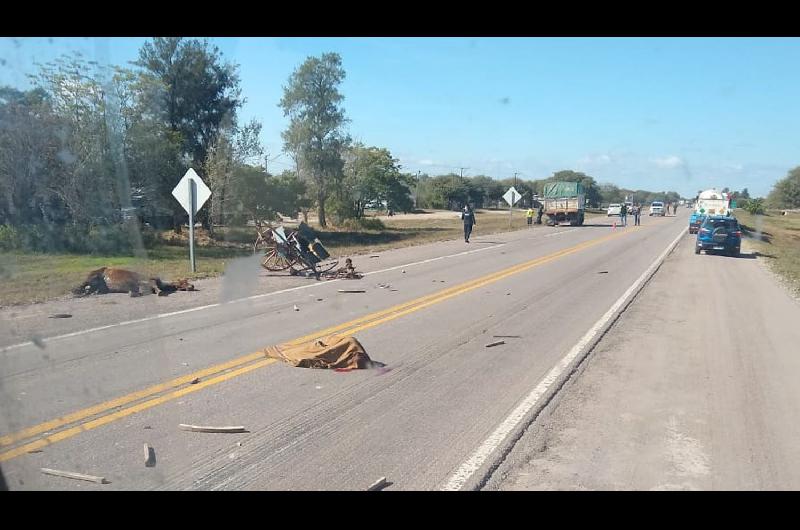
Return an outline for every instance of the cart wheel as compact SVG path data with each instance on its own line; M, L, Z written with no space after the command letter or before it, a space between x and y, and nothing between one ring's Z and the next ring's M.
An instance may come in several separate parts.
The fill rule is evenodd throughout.
M268 247L261 261L262 266L266 269L274 272L286 270L292 268L296 261L286 257L279 252L277 246L272 245Z

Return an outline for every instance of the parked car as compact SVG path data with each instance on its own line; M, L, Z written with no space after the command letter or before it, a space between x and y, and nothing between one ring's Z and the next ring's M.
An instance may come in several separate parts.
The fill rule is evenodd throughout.
M689 222L689 234L696 234L699 230L702 223L705 217L705 215L696 211L691 214Z
M650 216L665 216L665 206L663 202L657 201L651 202L649 213Z
M703 250L708 251L717 251L724 252L732 256L737 256L740 254L741 242L741 229L736 218L727 216L707 216L703 222L698 232L695 253L700 254Z
M607 212L607 216L620 216L621 214L621 204L617 203L610 203Z

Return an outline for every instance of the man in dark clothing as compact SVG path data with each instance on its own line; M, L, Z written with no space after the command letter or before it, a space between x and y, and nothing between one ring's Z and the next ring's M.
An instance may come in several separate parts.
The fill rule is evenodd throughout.
M465 242L469 244L469 238L471 234L473 226L476 224L475 215L469 204L466 204L463 209L461 213L461 219L463 220L464 228L464 232Z
M541 225L542 223L543 209L543 203L539 202L538 204L538 208L536 222L537 225Z
M632 212L634 216L635 226L640 226L641 206L642 205L636 204L633 207L633 212Z
M627 226L627 205L623 202L620 208L620 214L621 226Z

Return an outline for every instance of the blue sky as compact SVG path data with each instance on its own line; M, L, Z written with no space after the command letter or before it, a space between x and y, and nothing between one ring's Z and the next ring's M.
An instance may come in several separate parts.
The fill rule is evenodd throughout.
M800 38L252 38L212 38L227 59L239 63L243 93L248 100L240 114L244 121L254 116L264 124L262 139L272 157L281 154L281 132L288 124L277 105L288 76L306 57L332 51L340 53L348 76L341 87L351 135L364 143L389 148L407 171L437 174L468 166L465 175L486 174L503 179L518 171L526 179L543 178L562 168L583 171L602 182L653 190L673 189L687 196L707 187L749 188L751 194L766 195L774 182L800 163L800 97ZM25 74L34 70L33 61L46 62L67 51L78 50L98 61L122 64L135 59L144 38L4 38L0 39L0 84L28 87ZM289 167L288 156L276 158L271 171Z

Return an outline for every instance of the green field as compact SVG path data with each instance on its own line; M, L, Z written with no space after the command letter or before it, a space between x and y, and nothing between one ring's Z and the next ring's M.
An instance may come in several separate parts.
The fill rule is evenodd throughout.
M748 243L753 246L760 256L766 259L771 269L786 279L795 293L800 294L800 213L792 213L786 216L780 215L780 211L768 211L766 215L752 215L741 209L736 209L735 214L748 238Z

